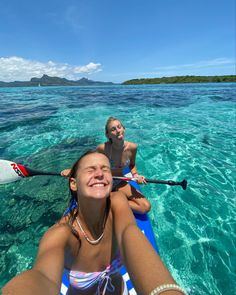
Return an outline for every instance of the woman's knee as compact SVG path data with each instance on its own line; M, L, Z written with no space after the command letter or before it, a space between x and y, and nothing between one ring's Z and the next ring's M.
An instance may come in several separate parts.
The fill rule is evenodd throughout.
M146 199L144 197L143 202L143 204L142 205L145 211L145 213L150 211L151 210L151 206L150 202Z

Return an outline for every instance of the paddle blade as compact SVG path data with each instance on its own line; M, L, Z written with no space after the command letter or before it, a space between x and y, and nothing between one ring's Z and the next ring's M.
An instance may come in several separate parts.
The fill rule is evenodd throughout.
M21 179L29 176L29 174L26 167L22 166L24 165L17 164L13 162L5 160L0 160L0 184L5 184L20 180Z
M184 191L185 190L187 189L187 180L184 179L181 183L181 185Z

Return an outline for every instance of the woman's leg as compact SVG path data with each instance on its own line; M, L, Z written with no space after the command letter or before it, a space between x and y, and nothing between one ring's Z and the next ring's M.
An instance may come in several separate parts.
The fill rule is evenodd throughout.
M129 202L131 208L134 212L143 214L148 212L151 208L151 206L150 202L146 199L144 195L139 192L133 187L130 184L122 182L117 188L117 190L122 191L126 196Z

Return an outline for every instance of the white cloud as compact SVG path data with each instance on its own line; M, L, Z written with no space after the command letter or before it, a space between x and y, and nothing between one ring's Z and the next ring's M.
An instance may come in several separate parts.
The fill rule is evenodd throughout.
M74 68L74 72L77 73L88 73L98 71L98 65L100 66L100 64L97 64L91 62L85 66L79 66Z
M183 64L164 66L157 67L152 71L143 72L135 73L134 77L141 78L156 77L173 76L196 75L202 76L207 75L211 76L218 75L234 75L236 68L236 62L235 58L214 58L216 59L194 62L196 63Z
M16 81L14 80L23 81L27 81L34 77L41 77L44 73L50 76L54 76L61 77L73 80L79 79L80 74L91 74L96 72L101 71L101 63L95 63L91 62L86 65L77 66L79 65L60 64L50 61L44 63L42 62L30 60L19 57L14 56L12 57L0 57L0 81Z
M204 69L224 67L235 67L235 59L231 58L217 58L211 60L201 61L194 63L187 64L175 65L159 67L155 68L159 73L162 72L182 71L191 70L195 71L196 70L200 69Z

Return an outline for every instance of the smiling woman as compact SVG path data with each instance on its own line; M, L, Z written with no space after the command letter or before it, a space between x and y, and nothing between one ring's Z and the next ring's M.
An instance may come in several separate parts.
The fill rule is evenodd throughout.
M96 198L103 198L109 194L111 187L112 179L109 162L107 160L104 164L104 157L102 154L98 154L97 157L91 157L91 161L85 161L83 157L78 160L73 167L70 174L70 187L72 191L76 191L78 195L82 195L88 198L88 200ZM81 199L80 204L82 203L83 199ZM78 176L78 171L81 173ZM95 152L91 152L91 156L92 154ZM88 153L86 156L90 155Z
M69 282L68 294L77 294L81 292L85 294L128 294L127 287L119 271L122 265L121 256L134 280L134 284L140 294L147 294L154 290L151 294L158 294L155 290L171 290L172 294L177 294L185 292L176 285L173 279L148 241L138 228L126 198L122 192L111 193L112 181L109 160L105 155L93 150L85 154L75 163L71 170L69 181L69 185L72 196L76 201L78 205L73 209L56 224L49 229L41 240L36 261L32 269L21 274L8 283L3 290L3 294L58 294L60 290L62 274L66 275ZM151 266L154 272L147 277L146 270ZM161 289L155 286L162 285Z
M125 285L119 271L121 263L116 242L111 240L112 230L112 221L110 205L110 195L112 184L112 178L109 161L105 155L92 151L82 156L73 166L70 172L70 176L69 181L71 193L79 205L60 221L61 224L67 223L79 239L79 247L77 240L72 247L81 254L73 258L73 264L66 262L65 267L67 276L70 283L69 292L74 292L79 289L80 290L91 289L91 293L96 293L96 291L103 291L116 290L117 294L122 294L122 289ZM101 267L106 265L105 272ZM86 272L87 282L83 274ZM113 266L110 272L109 268ZM111 284L107 283L112 280Z
M126 286L119 272L121 266L121 262L119 254L117 240L113 234L113 221L112 217L110 192L112 187L112 177L108 158L104 155L94 150L83 155L73 166L70 173L69 182L69 186L72 197L78 205L73 209L55 225L48 230L41 241L36 262L32 270L28 272L27 279L30 283L28 276L29 274L34 275L39 272L39 283L41 275L46 278L45 289L41 289L42 294L47 294L49 288L55 288L59 294L62 272L66 271L70 286L68 290L68 294L73 294L85 289L88 294L94 294L97 292L103 292L107 294L115 290L116 294L126 294ZM121 201L123 196L120 193Z

